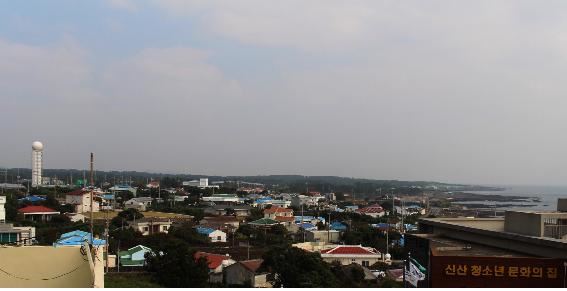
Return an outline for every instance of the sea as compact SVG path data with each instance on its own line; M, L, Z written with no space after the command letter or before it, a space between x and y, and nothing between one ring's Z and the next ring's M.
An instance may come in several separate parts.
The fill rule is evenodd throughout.
M512 202L480 201L474 201L459 203L465 205L469 203L473 204L483 204L489 207L500 210L525 210L548 211L553 211L557 210L557 202L558 198L567 198L567 186L524 186L490 185L491 186L506 188L502 191L466 191L467 193L486 194L492 194L506 196L522 196L527 198L524 201ZM510 206L501 206L505 204L508 205L513 204ZM532 198L538 198L538 200L530 199Z

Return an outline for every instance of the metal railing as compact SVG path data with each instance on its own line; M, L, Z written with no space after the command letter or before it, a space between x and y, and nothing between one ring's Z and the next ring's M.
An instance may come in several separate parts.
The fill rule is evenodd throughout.
M567 239L567 225L545 225L544 228L544 237L548 237L558 239Z

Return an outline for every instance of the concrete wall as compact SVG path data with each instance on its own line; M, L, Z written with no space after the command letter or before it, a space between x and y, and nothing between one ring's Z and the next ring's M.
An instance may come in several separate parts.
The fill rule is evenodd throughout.
M332 231L327 232L326 230L321 230L323 231L307 231L306 234L306 239L311 242L338 242L340 239L340 232L331 230Z
M558 202L557 210L561 212L567 212L567 198L560 198L559 197Z
M49 246L31 246L29 247L10 247L0 248L0 283L0 287L7 288L92 288L94 283L95 287L104 287L104 272L102 260L102 247L93 259L98 263L94 267L94 278L88 259L80 253L80 247L63 247L57 248Z
M543 236L543 222L540 214L536 213L523 212L507 211L505 213L505 224L504 231L509 232L516 233L526 235L539 237Z

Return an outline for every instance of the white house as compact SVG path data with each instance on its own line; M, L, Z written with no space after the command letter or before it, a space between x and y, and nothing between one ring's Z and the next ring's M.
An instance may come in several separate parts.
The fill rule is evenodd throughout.
M125 251L119 252L119 263L121 266L132 267L142 267L145 265L146 259L145 257L146 253L153 253L152 249L149 248L142 245L138 245Z
M222 255L210 253L202 252L199 251L195 253L194 257L196 260L202 258L206 259L209 270L209 282L214 283L223 283L223 272L225 268L237 262L231 259L230 255Z
M130 209L130 208L139 210L140 211L146 211L150 206L153 200L151 197L136 197L131 199L124 202L124 209Z
M211 228L205 227L197 227L196 230L199 234L205 235L209 237L212 243L213 242L226 242L226 233L220 230L216 230Z
M172 224L172 220L165 218L143 218L138 220L128 222L129 226L134 229L142 233L142 235L148 235L156 233L168 233L169 230Z
M91 206L91 192L81 189L79 189L71 192L66 193L65 200L66 204L74 205L74 212L79 213L90 212ZM99 206L99 202L93 199L93 207L92 212L98 212L100 207Z

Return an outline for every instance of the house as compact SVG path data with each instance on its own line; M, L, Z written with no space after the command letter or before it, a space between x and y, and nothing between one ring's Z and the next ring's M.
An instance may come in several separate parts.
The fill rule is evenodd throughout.
M336 230L319 230L315 229L306 231L305 234L306 241L313 242L320 242L329 243L338 242L340 239L340 232Z
M246 217L250 215L251 209L252 207L248 205L229 205L217 204L205 209L205 214L215 215L222 216L226 216L230 215L242 217Z
M105 246L107 241L93 237L92 244L91 241L91 233L79 230L74 231L68 232L61 235L59 239L55 242L53 244L54 247L71 246L81 246L85 241L95 246Z
M347 212L354 212L360 208L356 205L352 205L350 206L345 206L344 208L346 213Z
M285 216L276 216L275 219L276 221L280 222L280 224L284 225L288 231L292 232L296 232L299 230L299 226L296 224L295 223L295 219L292 215L291 217Z
M275 206L273 206L270 208L264 209L263 214L264 212L264 218L267 218L274 219L279 216L286 217L293 217L293 209L284 208Z
M79 213L90 212L91 206L91 191L80 189L65 194L65 200L66 204L70 204L74 206L74 212ZM100 207L98 201L93 200L93 212L98 212Z
M374 218L381 217L385 215L385 210L380 205L376 204L359 209L355 210L355 212L361 214L373 217Z
M140 211L146 211L151 205L153 201L153 198L149 197L136 197L131 199L124 202L124 209L136 209Z
M137 189L126 184L121 184L117 185L112 186L114 187L109 188L109 192L110 191L114 193L123 192L131 192L133 195L135 197L137 193Z
M44 206L35 206L31 205L19 209L18 211L19 215L23 216L24 220L28 220L38 222L45 222L50 221L53 216L61 214L60 212Z
M320 222L324 223L326 222L325 218L321 217L309 216L295 216L295 223L299 224L300 223L309 223L315 225L319 223Z
M231 216L218 216L214 217L204 217L199 223L200 225L210 227L216 229L220 229L226 232L227 231L232 229L236 229L240 226L241 220L240 221L237 217Z
M330 229L333 230L341 231L346 231L348 226L340 222L336 221L332 223L331 222Z
M249 222L248 224L254 227L257 227L270 228L276 225L280 224L280 222L269 218L262 218L255 221Z
M205 258L209 269L209 283L223 283L223 272L225 268L237 262L231 259L230 255L222 255L210 253L202 252L196 252L194 256L195 259Z
M10 244L19 246L28 245L32 245L35 239L35 227L14 227L13 224L0 223L0 244Z
M146 218L145 217L138 220L128 222L129 226L134 229L142 233L142 235L149 235L155 233L168 233L169 230L173 222L172 219L166 218L156 218L158 217Z
M154 189L160 188L160 184L159 181L153 181L149 182L146 186L147 188Z
M348 265L352 263L356 263L365 267L368 267L378 262L382 261L382 254L374 248L368 247L364 247L360 245L340 245L333 248L326 249L320 251L321 258L328 263L339 262L343 265Z
M147 253L153 254L153 250L149 248L142 245L138 245L125 251L120 251L118 255L119 261L120 266L127 267L144 267L146 262L146 257L145 257Z
M241 261L236 263L229 266L224 269L224 282L225 286L238 286L260 288L271 288L272 284L269 282L267 277L268 273L266 272L259 272L260 267L264 261L261 259L257 259L253 260Z
M200 198L205 202L226 203L240 203L241 201L237 194L213 194L212 196L204 197Z
M321 196L296 195L291 198L291 204L293 207L300 208L302 204L303 205L308 206L317 206L320 199L321 200L325 198Z
M211 228L199 226L197 228L196 226L196 231L200 234L205 235L210 238L211 242L226 242L226 233L220 230L216 230Z

